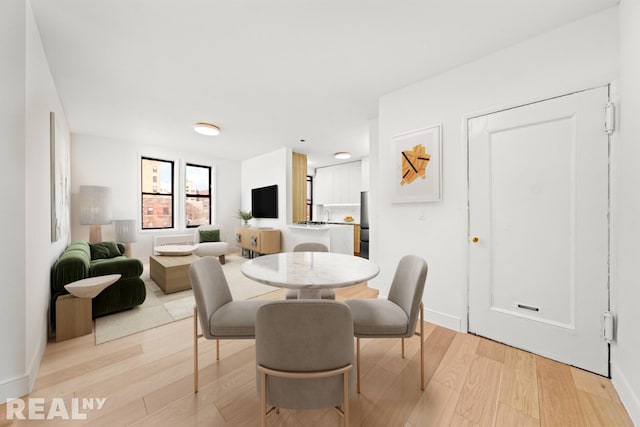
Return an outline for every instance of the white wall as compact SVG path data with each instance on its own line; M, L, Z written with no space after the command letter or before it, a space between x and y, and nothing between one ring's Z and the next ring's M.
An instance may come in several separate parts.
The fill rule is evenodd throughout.
M34 383L47 340L51 265L69 241L69 233L64 234L58 242L50 243L50 201L49 112L55 111L62 128L61 140L68 140L68 130L64 113L51 75L30 4L21 0L10 0L0 3L0 41L0 61L3 65L0 94L0 168L2 175L0 182L5 201L0 212L0 227L5 245L0 251L0 270L3 276L0 292L0 323L3 327L0 349L0 403L11 397L19 397L29 392Z
M66 229L57 242L51 243L51 224L50 209L51 205L50 174L50 112L54 111L58 125L56 139L56 143L65 145L58 152L69 153L69 131L65 115L49 67L35 19L29 3L27 3L26 26L26 161L25 179L26 193L26 227L25 234L26 254L25 284L26 296L25 305L26 327L26 367L32 386L47 343L48 319L50 300L50 268L70 241L70 230ZM64 216L70 212L62 212Z
M466 330L467 316L467 235L466 138L463 132L466 117L471 114L524 103L607 83L616 78L618 69L617 10L612 8L605 11L411 86L382 97L379 106L379 147L372 148L371 177L373 210L375 214L372 220L372 258L381 266L381 274L371 283L386 294L398 261L403 254L414 253L424 257L430 265L424 299L428 319L453 329ZM392 135L441 123L443 134L443 201L435 203L391 204L390 197L392 188L391 139ZM425 213L425 220L417 219L421 212Z
M265 186L278 185L278 218L274 219L264 218L255 218L251 220L251 225L256 226L280 228L289 223L292 216L292 210L290 202L291 194L290 184L291 180L292 151L288 148L282 148L277 150L242 161L241 166L241 204L240 208L244 211L251 211L251 189Z
M294 244L294 240L287 225L291 223L292 213L292 191L291 187L292 177L292 150L286 147L243 161L241 168L242 181L241 188L242 210L251 211L251 189L272 185L278 185L278 212L279 216L277 219L255 218L251 220L250 225L256 227L271 227L281 230L281 251L292 251Z
M28 382L25 376L25 238L25 152L24 146L25 133L25 2L18 0L8 0L0 3L0 60L2 66L2 77L0 81L0 138L0 169L2 176L0 187L5 201L2 205L0 227L3 240L10 243L0 248L0 270L3 276L0 288L0 324L2 324L2 350L0 350L0 404L8 397L14 397L24 392Z
M370 189L371 174L370 167L370 157L363 157L361 160L361 191L369 191ZM369 146L377 146L378 142L379 124L378 118L369 121Z
M89 226L79 225L78 195L80 185L97 185L111 187L112 191L114 219L135 219L140 228L140 156L146 156L175 161L175 174L183 174L182 166L185 162L213 166L214 196L213 221L221 226L222 236L226 241L233 242L235 235L233 231L237 225L236 212L240 204L240 162L233 160L215 158L204 152L199 153L103 138L96 136L73 134L72 138L71 161L72 165L71 176L72 210L71 219L73 240L87 240L89 236ZM194 229L187 229L183 224L183 218L176 217L174 230L139 231L136 242L132 244L132 256L146 262L153 252L153 236L160 234L174 234L193 233ZM103 240L115 240L115 230L113 225L102 225ZM178 188L182 180L175 180L177 210L182 209L183 189Z
M640 193L637 186L640 181L640 169L637 162L640 157L640 122L637 118L640 114L640 57L639 53L640 39L640 3L635 0L623 0L619 5L620 33L619 128L618 139L614 142L613 149L614 172L612 177L613 183L613 205L612 284L615 291L612 299L613 311L617 319L617 336L612 348L612 380L635 424L640 426L640 334L638 330L640 323L640 311L637 306L640 301L640 290L637 265L640 258L640 229L639 225L640 211Z

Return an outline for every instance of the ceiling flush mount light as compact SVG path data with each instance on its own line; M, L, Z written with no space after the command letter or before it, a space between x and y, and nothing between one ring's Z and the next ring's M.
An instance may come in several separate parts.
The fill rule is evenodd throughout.
M210 136L214 136L219 135L220 131L220 128L216 125L204 122L199 122L194 125L194 131L200 134Z
M336 152L333 156L337 159L347 159L351 158L351 154L348 152Z

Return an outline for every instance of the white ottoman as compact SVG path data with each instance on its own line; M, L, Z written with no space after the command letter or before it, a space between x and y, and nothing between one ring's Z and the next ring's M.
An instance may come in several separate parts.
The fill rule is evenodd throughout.
M225 264L225 256L229 251L229 244L226 242L206 242L202 243L195 244L196 249L193 253L201 257L208 256L218 256L220 264Z

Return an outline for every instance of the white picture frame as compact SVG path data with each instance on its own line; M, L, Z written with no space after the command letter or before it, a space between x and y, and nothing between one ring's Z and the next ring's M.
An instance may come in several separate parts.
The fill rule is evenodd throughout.
M393 177L391 201L395 203L441 202L442 196L442 128L439 124L399 134L392 137L391 150L391 158L393 162Z

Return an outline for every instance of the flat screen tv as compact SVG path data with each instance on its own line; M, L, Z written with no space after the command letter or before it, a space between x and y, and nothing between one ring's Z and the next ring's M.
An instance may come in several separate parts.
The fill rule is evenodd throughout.
M252 189L252 208L251 212L254 218L278 218L278 186L275 185Z

